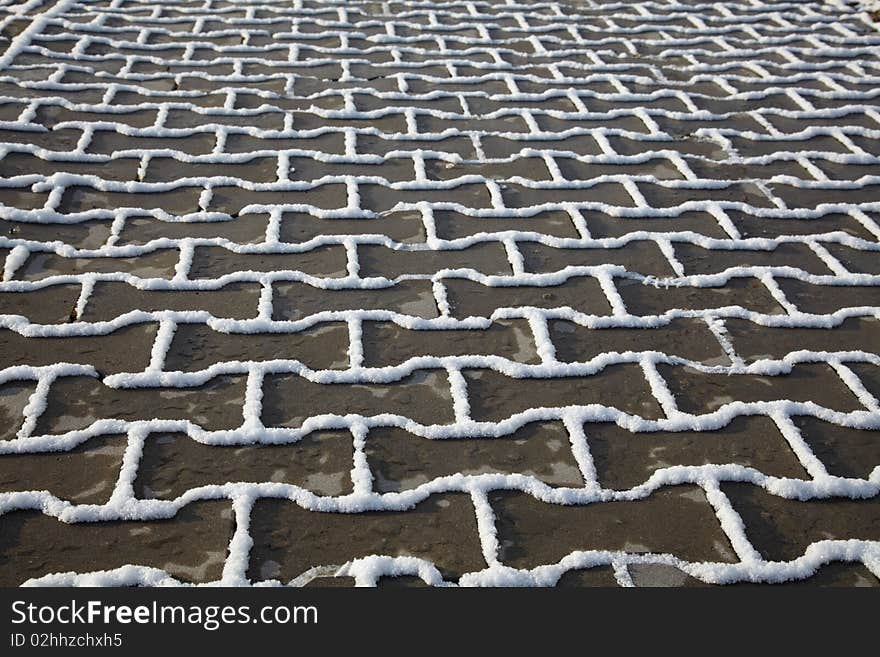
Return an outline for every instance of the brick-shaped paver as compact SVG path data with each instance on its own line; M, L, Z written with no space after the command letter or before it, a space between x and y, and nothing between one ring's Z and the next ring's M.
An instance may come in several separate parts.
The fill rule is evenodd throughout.
M146 0L34 0L0 5L0 584L214 584L676 586L735 584L877 585L880 397L880 104L880 31L868 3L831 0L698 2L534 1L202 0L163 4Z

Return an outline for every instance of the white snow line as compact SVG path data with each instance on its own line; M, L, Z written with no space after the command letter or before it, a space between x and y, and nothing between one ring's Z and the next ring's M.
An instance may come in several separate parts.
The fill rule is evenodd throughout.
M235 529L229 544L227 556L224 565L220 582L221 586L248 586L247 574L250 558L250 551L253 545L253 540L249 534L251 513L256 499L254 495L245 493L233 496L232 504L235 520Z
M489 502L485 491L477 488L471 488L470 493L475 512L479 537L483 556L487 563L491 567L499 563L500 546L495 523L495 514Z

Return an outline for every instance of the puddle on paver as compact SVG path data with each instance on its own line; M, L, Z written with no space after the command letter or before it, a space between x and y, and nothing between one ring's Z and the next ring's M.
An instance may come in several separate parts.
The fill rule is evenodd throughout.
M700 580L690 576L682 570L670 565L655 563L633 563L626 566L634 587L682 587L689 588L710 586Z

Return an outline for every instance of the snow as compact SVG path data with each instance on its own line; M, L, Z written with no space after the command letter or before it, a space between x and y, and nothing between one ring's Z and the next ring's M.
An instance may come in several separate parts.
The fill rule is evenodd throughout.
M122 150L111 157L140 157L139 181L120 182L60 171L49 176L33 173L2 179L2 187L50 193L46 206L32 211L0 205L0 219L31 224L76 224L99 219L112 225L111 237L100 248L75 248L61 242L0 236L0 248L8 249L1 292L26 292L64 283L82 285L75 316L83 317L96 283L119 280L139 290L217 290L230 283L259 282L262 290L252 318L234 319L197 311L132 311L107 321L41 325L15 314L0 315L0 326L28 337L102 336L126 326L159 323L146 370L103 376L102 383L113 388L193 387L230 373L248 376L240 428L212 432L189 420L96 420L87 428L54 435L34 434L53 380L63 376L101 376L93 367L63 363L40 367L12 366L0 371L0 382L35 381L17 437L0 443L0 455L65 451L108 432L127 433L127 448L113 494L105 505L72 504L45 491L0 492L0 513L35 508L64 522L170 518L191 501L222 498L232 500L236 527L218 585L249 585L250 513L256 499L285 498L306 509L344 513L407 509L437 493L465 492L472 498L486 569L463 575L460 586L548 586L572 569L610 564L620 585L632 585L626 564L668 564L706 582L782 581L807 577L830 560L859 561L880 577L880 545L867 540L821 540L792 562L766 562L748 540L743 521L719 487L721 481L747 481L785 499L866 498L880 494L880 466L864 479L832 476L803 439L791 416L808 415L844 426L880 429L880 405L846 364L880 362L874 351L795 351L780 359L743 363L726 337L725 318L744 318L766 327L831 328L854 316L880 318L880 307L865 305L823 314L804 313L783 294L777 276L825 286L879 286L880 276L851 272L823 244L839 244L863 251L880 251L880 244L842 232L744 239L729 217L732 210L762 218L815 219L834 213L847 214L878 239L880 201L823 204L812 210L787 208L764 189L776 206L762 209L741 201L687 200L667 208L651 207L636 183L647 182L680 191L726 188L731 181L697 177L656 120L718 116L697 110L688 95L675 89L622 95L627 102L677 98L692 110L688 113L643 108L589 112L590 93L577 93L574 84L606 82L616 85L652 81L623 69L614 75L591 73L589 61L567 63L579 76L557 75L558 88L538 94L521 92L517 83L546 81L526 72L490 71L461 81L503 81L511 91L504 99L522 101L568 98L578 111L546 110L549 118L590 120L635 116L646 125L648 133L609 128L575 128L562 132L542 131L532 112L511 107L483 115L487 120L521 116L529 133L492 133L522 142L522 151L503 160L486 160L479 130L448 129L428 136L417 131L419 112L441 119L460 115L437 110L407 110L405 132L383 133L376 128L345 128L345 154L297 149L230 154L222 151L230 135L279 138L322 136L334 129L297 130L287 114L282 131L222 124L242 84L262 79L241 74L241 61L221 56L216 62L237 61L223 108L202 108L190 102L199 92L175 91L176 102L142 102L136 109L158 109L155 125L137 129L113 119L124 110L111 102L122 91L164 96L141 85L150 78L127 71L124 82L109 82L100 104L74 103L62 94L88 86L0 77L29 89L59 93L52 103L70 110L101 112L104 122L64 121L54 129L85 129L73 151L55 151L24 143L3 145L5 152L29 153L55 163L107 162L112 158L84 152L97 128L133 137L177 138L201 132L219 135L215 150L202 156L171 149ZM644 499L661 487L687 483L702 488L739 560L735 563L689 563L671 555L600 551L572 552L557 563L516 570L500 563L495 517L486 495L497 489L519 490L551 505ZM193 488L174 500L138 500L132 488L148 434L177 431L207 445L287 444L327 428L348 430L353 438L352 494L321 497L300 486L276 483L230 483ZM397 426L427 440L502 437L541 419L563 421L585 485L554 489L530 474L453 474L399 493L376 493L364 450L373 426ZM715 430L744 415L764 415L775 421L809 479L779 478L736 464L664 467L630 490L611 490L600 486L583 424L610 420L633 432ZM269 374L292 373L316 383L393 383L426 368L446 371L453 402L454 423L424 425L400 414L311 416L297 429L265 427L261 421L263 380ZM588 376L620 363L638 364L666 418L646 419L606 406L535 407L494 423L473 421L463 369L483 367L516 378ZM702 372L775 376L809 362L828 362L866 409L844 413L808 401L728 402L708 414L693 415L680 410L656 366L682 364ZM331 320L345 322L349 335L349 368L314 371L298 360L226 361L192 372L165 370L166 355L179 324L196 323L229 333L294 333ZM856 112L879 121L880 75L842 73L796 58L789 77L772 76L760 64L778 48L772 43L744 54L769 87L760 92L736 92L741 77L695 63L693 82L714 81L728 86L731 99L754 100L775 92L788 94L800 110L757 110L752 115L769 126L768 117L832 119ZM431 182L424 167L431 158L460 162L460 156L419 148L389 153L413 159L415 180L398 183L371 176L328 176L310 183L291 179L291 158L306 157L328 163L369 164L378 157L355 152L360 136L378 136L403 142L467 137L481 160L500 164L531 156L544 158L552 180L540 182L516 176L500 183L475 174ZM496 319L526 319L541 363L528 365L498 356L416 356L394 366L364 367L363 321L389 321L410 330L487 329ZM329 210L301 204L249 205L241 212L270 215L264 241L243 245L224 238L160 238L138 246L117 244L128 220L147 216L170 223L234 221L228 213L210 211L214 187L229 185L248 190L294 192L329 183L345 184L346 206ZM705 322L733 362L712 366L655 351L605 352L585 362L560 363L546 323L560 318L588 328L656 328L684 316ZM273 284L293 281L328 290L389 288L406 280L430 280L440 317L427 319L388 310L321 311L297 320L274 320ZM613 311L610 316L591 315L571 308L503 307L488 317L453 318L444 280L463 279L494 287L559 285L577 276L594 277ZM626 279L654 286L718 287L743 276L758 279L786 313L764 314L733 305L705 310L673 309L661 315L635 315L626 307L614 280ZM372 243L410 252L459 249L491 241L503 244L511 274L487 276L473 268L444 269L428 275L362 278L357 246ZM369 229L377 215L361 207L360 185L376 183L395 189L449 190L471 182L486 185L492 207L480 210L452 202L399 203L393 210L419 213L427 235L424 244L402 243ZM775 162L815 158L837 163L878 165L877 158L858 147L851 137L880 140L880 129L817 127L771 137L778 143L830 136L847 148L846 153L779 149L765 157L739 157L729 137L768 142L768 135L722 127L697 129L692 137L716 142L729 163L755 168ZM617 248L638 240L654 240L675 276L652 279L616 265L576 266L545 274L527 273L520 245L531 242L566 248ZM345 276L321 277L295 270L239 271L215 278L194 280L189 276L196 247L215 246L240 254L306 253L328 245L343 245L347 259ZM677 243L727 250L772 250L783 244L806 244L833 273L819 276L790 266L741 266L710 275L688 275L674 254ZM31 254L54 253L65 258L134 258L172 248L180 254L171 278L146 278L120 272L53 275L35 282L14 278ZM449 209L473 217L530 218L545 210L566 211L580 236L566 239L528 230L504 230L455 239L438 238L434 212ZM149 193L199 187L198 209L178 216L138 207L60 212L63 193L75 185L105 192ZM583 215L592 210L623 218L676 217L693 210L710 214L728 237L714 238L691 232L631 232L621 237L593 238ZM162 184L143 181L151 158L166 156L190 164L230 164L277 156L276 181L259 184L231 176L193 176ZM356 111L351 97L360 91L388 101L413 100L407 82L424 63L406 61L419 37L400 37L391 31L372 40L391 45L398 66L413 67L412 76L398 75L399 92L382 92L355 86L346 89L344 110L311 109L325 119L380 119L387 111ZM380 576L413 575L432 585L449 586L433 563L412 557L373 555L339 565L335 574L353 576L359 586L374 585ZM593 199L506 208L502 185L509 183L544 190L592 188L610 182L622 184L633 206L620 206ZM163 570L131 565L108 571L50 574L27 584L57 586L181 585ZM662 180L652 176L602 175L586 181L566 181L556 161L567 157L585 164L640 164L661 156L681 174L682 180ZM284 243L279 232L283 213L305 212L322 219L364 219L364 232L356 236L322 235L301 243ZM0 58L0 71L19 72L12 64L21 52L49 52L29 41L49 24L74 29L62 16L75 2L62 0L37 17ZM806 189L854 189L880 183L880 174L854 180L830 180L810 164L815 181L776 175L767 180ZM880 34L863 36L861 50L826 35L808 53L840 58L876 53ZM604 153L592 157L563 149L532 149L529 142L587 135L595 139ZM669 140L671 149L629 156L614 152L609 136L640 140ZM844 107L820 109L783 83L818 80L829 83L812 97L852 101ZM687 44L691 55L711 54L716 32L706 27L704 38L669 39L660 57L676 55L676 44ZM207 122L196 129L166 128L168 113L177 108L199 113ZM92 26L104 34L79 41L77 61L88 64L84 49L90 42L125 48L114 29ZM35 104L2 127L31 130ZM235 52L271 67L263 48L247 46ZM537 54L557 37L531 37ZM289 584L302 585L327 569L306 572ZM585 55L576 49L551 52L561 60ZM455 36L458 45L479 47L480 38ZM161 55L161 44L139 43L141 49ZM520 10L493 14L522 21ZM783 52L800 54L805 48L787 45ZM354 81L347 65L339 82ZM189 51L213 43L193 40ZM501 45L491 51L497 56L512 51ZM298 45L291 44L289 58L298 59ZM623 4L608 6L609 13L629 8ZM851 21L849 13L840 16L843 30ZM144 55L143 62L163 62L163 58ZM259 90L267 106L276 97ZM235 109L245 117L263 111ZM434 90L418 100L443 97ZM860 91L843 86L857 80Z

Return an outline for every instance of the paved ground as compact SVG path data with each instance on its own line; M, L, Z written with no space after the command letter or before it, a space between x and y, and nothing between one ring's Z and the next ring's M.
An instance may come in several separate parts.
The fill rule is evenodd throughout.
M204 0L166 4L127 0L0 1L0 263L0 579L0 583L292 582L298 584L635 585L774 582L877 586L880 572L880 199L880 36L869 15L841 2L380 2Z

